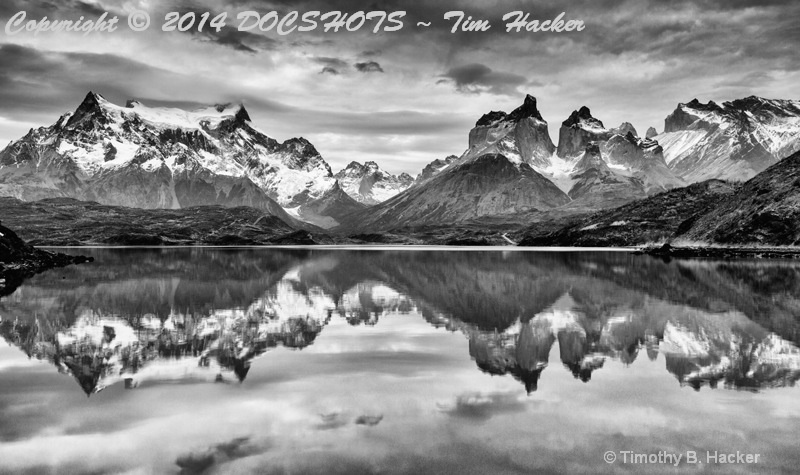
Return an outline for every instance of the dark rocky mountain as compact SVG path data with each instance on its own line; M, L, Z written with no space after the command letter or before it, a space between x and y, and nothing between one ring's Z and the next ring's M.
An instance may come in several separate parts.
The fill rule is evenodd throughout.
M514 162L504 155L492 153L471 157L462 157L457 163L425 182L414 186L386 201L363 211L354 213L347 217L341 231L382 231L404 226L419 226L429 224L453 224L488 216L495 217L509 216L534 210L553 208L569 202L569 197L526 163Z
M645 138L650 139L658 135L658 133L654 127L649 127L647 130L645 137Z
M722 244L737 244L787 246L800 246L800 152L797 152L760 173L742 185L737 192L718 204L709 212L697 217L689 230L681 236L686 240Z
M371 160L362 165L355 161L334 175L340 186L350 197L363 204L372 205L385 201L406 189L414 183L415 179L406 173L395 176L381 169L378 164Z
M128 101L126 108L115 105L91 91L74 112L65 114L52 126L33 129L24 137L0 151L0 194L29 201L45 198L68 197L111 205L156 209L174 209L200 205L251 206L299 227L298 219L330 226L337 224L330 215L319 215L313 202L333 189L336 182L327 163L306 139L296 138L280 143L255 129L244 106L227 104L190 111L145 106L136 101ZM340 195L342 210L348 210L354 205L347 195ZM329 205L325 209L333 210L338 207Z
M602 157L600 147L595 143L590 143L586 148L584 154L576 164L571 175L574 184L569 192L569 197L574 201L569 204L570 207L583 207L587 208L606 207L623 204L646 196L645 186L640 179L623 175L612 171Z
M326 228L334 227L345 220L350 214L367 209L367 205L361 203L355 200L342 189L337 180L332 187L314 199L308 199L303 206L305 216L313 215L318 217L314 219L321 227ZM300 196L306 196L305 193Z
M776 162L800 149L800 100L774 100L751 96L746 98L718 104L712 101L704 104L696 99L679 105L666 119L664 132L654 138L665 149L665 157L670 169L687 182L695 182L711 178L744 181L754 176Z
M510 113L493 111L481 117L469 134L469 147L459 159L451 158L428 166L420 176L429 176L398 195L365 211L353 213L345 218L345 223L339 230L345 232L361 231L366 232L384 231L395 228L461 223L488 217L503 219L525 213L557 207L569 202L570 198L554 184L535 169L533 164L548 164L554 148L549 136L546 123L537 109L535 98L527 95L522 105Z
M685 234L690 228L695 219L708 213L735 193L737 186L718 180L711 180L675 189L612 209L572 217L563 222L550 223L542 222L533 224L515 234L515 238L524 246L567 246L590 247L613 247L636 246L667 241Z

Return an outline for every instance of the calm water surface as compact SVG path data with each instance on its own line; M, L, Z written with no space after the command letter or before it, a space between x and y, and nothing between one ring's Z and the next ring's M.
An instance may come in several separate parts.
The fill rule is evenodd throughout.
M800 466L800 394L794 384L800 377L800 264L787 261L665 261L622 253L469 252L425 250L195 249L101 249L69 251L95 256L96 263L51 271L31 279L0 304L0 473L386 473L677 472L793 472ZM708 452L761 454L757 464L625 464L622 451L646 454L695 452L704 463ZM607 450L618 456L612 465L603 461Z

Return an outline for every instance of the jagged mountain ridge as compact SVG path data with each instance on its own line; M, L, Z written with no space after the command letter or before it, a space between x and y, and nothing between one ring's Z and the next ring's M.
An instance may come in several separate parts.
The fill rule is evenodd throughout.
M336 194L336 181L329 166L312 145L304 138L294 138L281 143L259 131L251 124L249 115L242 105L223 104L191 111L145 106L136 101L128 101L125 107L116 106L91 91L74 112L65 114L52 126L35 129L0 152L0 193L26 200L59 197L69 197L112 205L170 209L201 205L250 206L269 213L296 227L301 226L300 219L329 228L337 223L331 213L322 215L315 212L314 201L332 194L347 212L360 205L342 194Z
M682 184L667 168L659 145L651 140L638 138L632 125L626 122L614 129L606 129L585 106L574 113L564 122L559 142L567 158L560 157L549 135L547 124L538 109L536 97L527 95L522 105L510 113L493 111L483 115L470 132L468 149L459 157L451 156L444 160L435 160L424 169L412 187L391 199L365 211L348 216L340 231L379 231L396 227L454 223L490 217L507 217L567 206L572 210L597 209L621 204ZM569 147L583 147L580 153L598 158L589 164L578 155L570 157ZM506 164L512 165L517 172L512 174ZM488 196L477 196L476 190Z
M363 164L354 161L334 175L342 189L351 197L361 203L369 205L375 204L385 201L406 189L414 183L415 179L405 172L395 176L381 169L375 161L368 161Z
M800 100L776 100L750 96L745 98L718 104L712 101L704 104L695 99L687 103L681 103L665 120L665 131L653 138L664 147L666 160L671 170L688 182L695 182L713 178L743 181L751 178L771 165L800 149Z
M800 148L800 108L797 101L783 101L751 97L717 105L712 102L705 105L695 100L682 105L665 120L665 133L659 134L650 126L645 138L640 138L631 124L626 122L615 128L606 128L585 105L574 112L561 124L558 145L554 145L547 132L547 123L537 109L535 97L527 96L523 104L511 113L493 111L481 117L470 132L468 149L460 157L432 162L420 176L412 189L426 182L438 171L447 176L453 176L460 165L483 154L499 154L516 164L524 163L565 192L573 201L554 206L568 214L609 208L706 179L745 179ZM429 206L430 218L423 218L418 210L406 210L398 201L392 204L394 211L378 210L382 224L377 224L374 219L366 219L365 229L385 229L392 222L397 229L404 225L441 224L442 213ZM407 200L408 206L420 204L420 190L413 190L416 198ZM579 164L587 154L597 157L590 170L586 162ZM469 213L471 219L489 216L478 211ZM410 221L403 220L409 213L415 217ZM348 228L352 229L355 223L349 219ZM431 194L439 192L430 187Z
M301 137L280 143L254 128L247 112L242 106L220 105L194 111L146 107L134 100L120 108L91 92L74 113L65 114L53 126L36 129L0 152L0 193L28 200L50 197L71 197L103 203L148 208L168 208L198 205L251 206L276 216L295 227L302 227L301 219L328 228L346 222L344 229L354 229L364 205L381 203L409 185L410 176L389 177L375 165L354 165L334 176L329 166L310 143ZM413 223L396 220L394 224L449 224L496 214L500 219L520 212L563 207L566 213L609 208L628 201L687 184L707 176L740 178L754 175L756 169L779 161L778 153L800 149L800 101L781 101L751 97L721 104L692 101L681 105L665 120L665 133L640 139L629 122L608 130L584 105L561 124L558 146L553 144L535 98L527 95L522 105L509 113L494 111L482 116L470 132L469 147L460 157L434 161L421 172L410 188L421 186L436 174L449 174L461 164L482 155L499 154L519 168L523 162L570 197L580 194L582 199L555 205L549 197L519 197L518 207L501 210L502 203L513 205L508 199L493 198L493 205L473 198L466 214L448 213L450 221L440 222L442 214L425 205L433 214L427 218L415 211ZM602 161L590 175L574 168L592 144L599 144ZM638 179L644 187L644 196L636 186L615 187L619 193L606 187L609 182L635 184ZM504 184L495 191L505 197L511 184ZM422 201L435 202L435 195Z
M456 223L488 216L509 216L557 207L571 201L566 194L536 170L532 165L548 163L555 148L549 136L547 125L537 108L536 99L528 94L521 106L509 113L494 111L482 116L469 133L469 148L457 159L450 158L430 164L419 176L423 178L400 194L367 210L349 215L339 231L369 230L373 231L405 226L422 226L430 224Z
M593 117L589 108L583 105L579 110L573 111L569 118L561 124L557 156L564 162L560 170L556 169L551 172L555 179L558 173L571 170L572 186L574 186L574 175L580 171L577 162L595 145L599 146L601 161L607 165L606 169L597 171L613 178L617 182L640 180L643 185L643 193L632 193L628 190L615 198L611 195L601 193L595 200L593 208L607 208L616 204L685 185L684 181L676 177L668 168L663 156L663 150L655 140L639 138L634 127L630 123L624 122L618 128L607 129L600 120Z
M509 114L501 111L493 111L484 115L476 122L475 126L469 133L469 147L462 157L475 157L485 154L497 153L505 156L515 162L522 162L534 167L546 167L555 148L550 138L547 123L542 117L537 107L537 99L530 95L526 95L523 104Z

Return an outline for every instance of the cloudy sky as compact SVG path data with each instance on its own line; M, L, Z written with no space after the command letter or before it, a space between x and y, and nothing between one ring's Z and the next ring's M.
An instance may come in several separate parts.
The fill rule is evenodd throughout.
M311 140L336 171L351 161L375 160L389 171L416 173L429 161L465 150L468 131L483 112L514 109L528 92L535 96L555 142L559 125L574 109L586 104L608 127L631 121L642 135L649 125L662 129L664 117L679 103L693 99L723 101L755 94L770 98L800 98L799 3L795 0L748 0L658 1L653 0L487 1L446 0L437 2L284 0L161 1L149 0L5 0L0 5L2 26L16 13L25 10L29 19L59 19L96 18L105 11L120 17L121 28L112 34L51 33L10 35L0 31L0 145L19 138L31 127L52 124L61 113L75 109L89 89L119 104L132 97L151 105L190 107L211 103L243 101L257 127L281 141L299 135ZM236 14L249 10L284 13L337 10L348 12L363 10L407 11L402 30L375 34L366 26L357 32L295 32L289 35L237 31ZM501 16L518 9L529 13L531 19L547 20L565 11L565 18L584 20L585 30L571 33L506 33ZM228 13L228 27L219 32L161 32L160 27L168 11ZM450 33L452 22L442 18L451 9L491 21L490 31ZM153 22L147 31L136 33L127 28L127 15L136 8L150 12ZM416 27L418 21L432 22L430 27Z

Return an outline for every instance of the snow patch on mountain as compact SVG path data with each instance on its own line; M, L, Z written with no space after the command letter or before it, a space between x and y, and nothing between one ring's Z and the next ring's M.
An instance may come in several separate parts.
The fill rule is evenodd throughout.
M661 145L664 150L664 157L667 164L669 164L680 157L691 151L702 141L707 132L700 130L695 131L673 132L659 134L652 138Z

